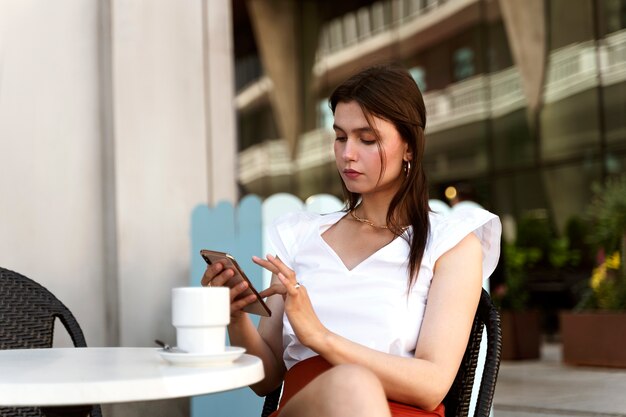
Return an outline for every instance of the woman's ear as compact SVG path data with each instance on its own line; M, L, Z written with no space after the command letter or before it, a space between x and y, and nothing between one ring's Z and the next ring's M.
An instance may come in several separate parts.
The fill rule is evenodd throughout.
M412 152L407 149L404 154L403 159L405 161L411 161L413 160L413 156ZM407 147L408 149L408 146Z

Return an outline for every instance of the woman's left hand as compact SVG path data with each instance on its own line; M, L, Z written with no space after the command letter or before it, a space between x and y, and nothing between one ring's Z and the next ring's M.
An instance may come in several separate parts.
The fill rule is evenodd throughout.
M319 353L317 348L329 332L321 323L314 310L305 287L297 282L296 275L294 271L288 267L278 258L268 254L266 260L253 255L253 261L257 264L271 272L277 276L280 282L272 285L268 288L260 292L261 297L266 297L277 294L282 294L284 301L284 309L296 335L302 344Z

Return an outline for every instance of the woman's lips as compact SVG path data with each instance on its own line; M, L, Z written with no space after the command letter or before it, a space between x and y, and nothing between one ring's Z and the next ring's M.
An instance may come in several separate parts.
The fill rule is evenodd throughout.
M354 179L361 175L363 175L359 172L351 169L345 169L344 171L343 169L343 174L347 177L351 179Z

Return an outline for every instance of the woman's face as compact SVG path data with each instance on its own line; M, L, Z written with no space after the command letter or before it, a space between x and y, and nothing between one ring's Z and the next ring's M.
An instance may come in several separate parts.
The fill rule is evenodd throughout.
M336 138L334 145L334 150L337 167L347 189L351 192L363 195L383 191L395 192L403 180L405 174L403 170L403 162L411 159L407 143L403 140L393 124L387 121L373 116L371 128L359 104L354 101L338 103L335 109L335 115L334 127ZM384 176L380 176L384 165ZM375 143L380 139L380 144ZM381 163L381 150L382 154L382 166Z

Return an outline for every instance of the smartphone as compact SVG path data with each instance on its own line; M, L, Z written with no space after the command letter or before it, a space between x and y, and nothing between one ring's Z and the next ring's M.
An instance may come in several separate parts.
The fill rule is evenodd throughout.
M236 274L224 284L230 288L231 288L243 281L248 282L248 288L238 296L238 299L254 294L256 297L256 301L243 308L243 311L249 313L267 317L271 316L271 312L259 294L238 264L234 257L227 253L203 249L200 254L208 265L211 265L216 262L221 262L225 269L232 269ZM205 286L209 283L202 282L202 285Z

